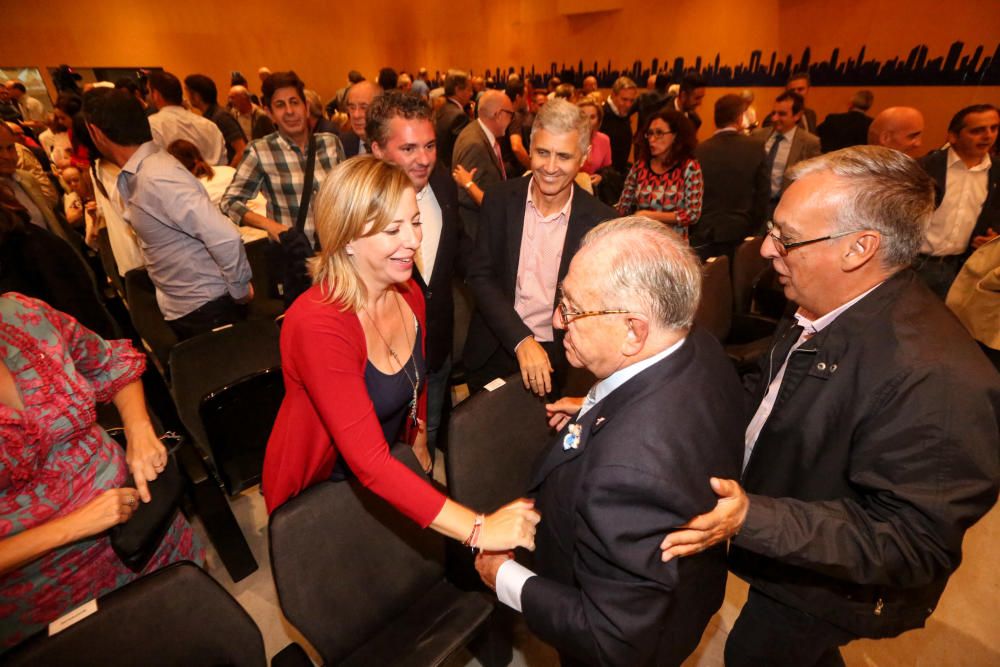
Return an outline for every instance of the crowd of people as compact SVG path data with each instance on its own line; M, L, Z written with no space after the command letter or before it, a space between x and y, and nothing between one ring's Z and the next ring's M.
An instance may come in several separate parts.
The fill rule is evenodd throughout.
M678 665L693 651L723 599L727 569L750 582L750 595L727 639L726 665L842 665L839 648L853 639L889 637L924 624L961 559L963 533L995 505L1000 482L1000 356L995 285L1000 266L1000 163L995 162L1000 112L988 103L959 109L947 129L948 143L919 158L924 119L916 108L892 107L871 118L872 92L854 93L848 111L819 120L808 106L809 75L795 72L761 123L750 90L717 99L711 138L697 142L707 84L697 76L652 75L645 90L625 76L603 93L592 75L579 82L488 81L454 69L438 77L383 68L372 81L355 71L327 104L292 71L261 69L259 91L235 74L224 107L211 77L164 72L60 92L50 118L17 80L0 87L0 499L0 647L10 647L86 599L134 579L109 547L108 528L127 522L167 463L138 382L146 362L108 311L109 283L138 268L149 274L163 320L180 341L244 319L256 295L242 228L266 233L273 293L284 301L280 352L286 393L268 441L261 487L269 513L318 482L356 479L414 521L476 550L480 578L569 664ZM524 496L487 515L457 503L431 478L453 380L460 375L473 393L511 374L544 403L555 435ZM702 293L702 261L734 254L747 236L755 236L788 308L756 370L739 378L721 343L694 322ZM184 517L178 517L144 572L203 553ZM96 402L116 405L128 436L124 452L97 423ZM408 442L425 475L414 472L389 453L394 442ZM456 331L456 297L469 301L468 330ZM567 395L571 375L593 380L586 396ZM529 567L515 548L536 551Z

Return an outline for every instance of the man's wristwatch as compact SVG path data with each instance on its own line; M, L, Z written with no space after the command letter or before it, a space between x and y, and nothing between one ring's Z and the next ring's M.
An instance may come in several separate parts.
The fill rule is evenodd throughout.
M463 186L466 190L468 190L474 185L474 181L472 179Z

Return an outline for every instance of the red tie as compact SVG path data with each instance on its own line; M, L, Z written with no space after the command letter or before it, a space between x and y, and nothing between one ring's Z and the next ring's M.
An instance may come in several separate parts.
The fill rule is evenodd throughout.
M504 164L502 157L501 150L499 143L495 142L493 146L498 162L500 170L502 180L506 180L507 176L506 175Z

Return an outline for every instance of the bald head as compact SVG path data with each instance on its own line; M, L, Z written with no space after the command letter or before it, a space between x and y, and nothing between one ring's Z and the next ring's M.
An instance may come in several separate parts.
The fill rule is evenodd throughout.
M366 138L365 131L367 120L367 111L372 101L382 90L379 86L369 81L365 80L357 83L350 87L346 96L346 107L352 130L356 135L362 139Z
M482 94L478 103L478 118L488 127L495 137L502 137L513 116L513 106L509 97L503 92L495 90L488 90Z
M250 113L252 109L252 103L249 91L245 86L239 85L235 85L230 88L227 98L229 102L239 113L244 114Z
M915 156L921 145L924 126L924 118L920 111L911 107L891 107L882 111L874 120L869 129L868 142L872 145L877 145L898 150L910 156Z
M582 95L588 95L597 91L598 89L598 83L597 79L593 76L588 76L583 80L582 87Z

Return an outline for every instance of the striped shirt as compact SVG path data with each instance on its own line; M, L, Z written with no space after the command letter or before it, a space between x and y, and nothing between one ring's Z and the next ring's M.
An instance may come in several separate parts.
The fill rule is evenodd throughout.
M248 203L263 189L267 202L267 218L292 228L297 220L305 177L306 155L298 146L278 131L249 143L233 179L220 202L221 211L239 225L248 211ZM344 160L344 150L340 140L336 135L328 133L315 133L317 153L314 172L312 203L323 181L336 164ZM314 236L313 207L309 208L305 223L305 232L312 243L316 242Z

